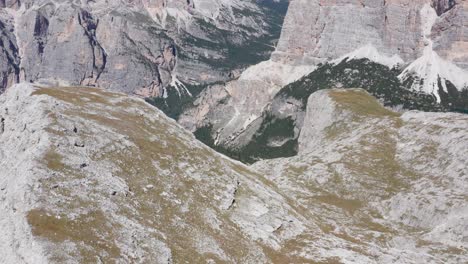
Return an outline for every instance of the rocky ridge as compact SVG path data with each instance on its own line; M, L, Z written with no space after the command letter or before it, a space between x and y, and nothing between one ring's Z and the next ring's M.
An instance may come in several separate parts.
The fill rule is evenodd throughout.
M1 97L3 130L0 136L0 160L2 169L0 175L0 223L2 227L0 239L0 262L15 263L101 262L178 263L188 260L199 262L239 262L262 263L274 259L274 249L279 249L283 243L295 243L293 238L305 229L306 221L296 209L287 204L287 199L257 173L242 164L223 157L197 141L193 136L153 107L138 99L129 98L123 94L110 93L100 89L70 87L50 88L35 88L29 85L18 85L11 88ZM10 160L14 153L19 155Z
M0 261L27 263L98 262L179 263L189 259L196 262L259 263L307 262L372 263L462 263L467 261L466 190L468 139L466 133L467 117L461 114L409 112L402 115L384 108L362 89L318 91L310 97L298 154L294 157L261 162L249 167L218 154L202 144L175 122L141 100L93 88L67 87L35 87L22 83L9 89L1 97L0 166L6 169L0 171Z
M401 114L383 108L378 102L362 89L337 90L320 90L310 96L303 128L299 140L299 153L296 157L261 161L252 166L262 172L288 195L308 210L316 212L317 222L321 223L338 235L353 241L367 253L360 257L341 258L338 262L349 263L383 263L440 262L455 263L467 261L457 257L457 251L467 246L466 225L467 209L465 200L467 171L466 156L462 154L467 148L466 115L445 113L440 114L411 111ZM435 250L433 256L426 259L410 260L415 251L425 251L423 243L436 237L434 243L455 246L450 250ZM374 255L371 248L382 243L395 246L385 252L400 252L398 258ZM317 247L314 241L310 241L309 248Z

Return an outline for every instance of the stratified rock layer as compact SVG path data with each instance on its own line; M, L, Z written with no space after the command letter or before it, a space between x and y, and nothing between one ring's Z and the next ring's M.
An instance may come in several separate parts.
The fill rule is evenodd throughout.
M292 0L289 9L283 28L283 32L276 51L272 58L296 64L315 64L338 58L369 44L375 47L381 54L389 56L398 55L407 63L413 61L422 56L426 44L424 38L424 29L427 25L426 15L423 10L424 6L432 6L439 17L435 23L434 27L429 26L433 36L438 35L435 43L440 53L452 53L465 58L456 60L449 56L443 56L466 70L466 52L464 48L455 51L453 45L461 47L468 43L464 27L467 27L462 21L466 20L467 2L462 0L455 1L441 0L393 0L389 1L379 0L366 1L348 0L335 1L307 0Z
M192 95L185 85L197 85L227 80L236 71L266 58L270 50L267 45L278 36L277 23L278 14L269 12L268 8L253 1L221 1L215 0L203 1L167 0L149 1L145 0L133 1L124 0L112 1L57 1L45 0L27 1L8 1L0 5L0 18L3 38L10 40L1 44L0 89L4 89L19 81L38 82L49 84L80 85L98 86L127 93L135 93L143 97L167 97L169 92L176 93L181 97ZM247 52L238 52L240 46L252 47ZM253 42L258 46L263 46L263 50L255 49ZM8 53L9 60L3 59L3 53Z

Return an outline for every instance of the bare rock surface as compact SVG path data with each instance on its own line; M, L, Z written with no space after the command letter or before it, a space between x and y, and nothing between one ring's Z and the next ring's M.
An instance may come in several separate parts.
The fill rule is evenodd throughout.
M190 92L184 84L196 85L227 80L232 72L245 67L268 53L268 48L241 56L231 54L237 47L257 41L264 46L269 44L268 39L274 39L272 31L274 15L255 1L244 0L226 1L213 0L205 1L165 0L149 1L145 0L133 1L124 0L110 1L76 1L27 0L23 1L7 1L0 4L0 17L2 32L1 59L1 89L5 89L18 81L39 82L46 84L79 85L98 86L127 93L136 93L143 97L166 97L170 87L182 96L191 96ZM4 59L4 54L8 54L8 60Z
M373 98L362 89L316 91L309 99L304 125L299 140L299 154L293 157L258 162L252 166L267 175L283 192L311 212L326 231L353 243L352 247L340 246L331 246L329 250L323 251L323 241L309 241L307 254L319 260L325 254L339 254L338 263L458 263L467 261L465 256L468 248L466 192L468 172L466 167L467 159L463 154L468 149L468 138L466 133L467 115L427 113L414 111L400 114L385 109Z
M110 93L99 89L70 87L52 88L37 88L22 84L10 88L0 99L3 107L0 115L4 118L5 130L1 135L0 157L2 170L0 175L1 215L0 262L15 263L108 262L166 263L223 261L233 263L243 262L256 263L271 262L284 243L295 243L295 238L307 228L307 221L298 209L288 204L287 199L260 175L243 164L229 160L200 143L189 133L142 100L129 98L123 94Z
M463 115L411 112L401 115L387 110L363 90L334 90L317 92L311 96L300 145L300 154L293 158L264 161L249 167L226 158L200 143L188 132L140 99L95 88L65 87L34 87L28 84L20 84L9 89L0 97L3 131L0 135L0 262L13 263L114 262L153 263L207 262L246 263L324 262L359 263L462 263L467 261L466 204L466 153L468 145L466 134L467 117Z

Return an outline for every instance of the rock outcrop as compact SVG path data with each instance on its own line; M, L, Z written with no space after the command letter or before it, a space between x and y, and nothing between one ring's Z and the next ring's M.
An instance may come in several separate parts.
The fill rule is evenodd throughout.
M287 195L314 215L326 231L356 243L351 249L330 247L326 252L321 250L322 242L308 241L309 255L319 260L323 254L340 255L337 262L348 263L395 263L426 262L456 263L464 262L468 243L466 218L468 213L466 202L466 184L468 172L465 165L468 161L464 153L468 147L468 137L465 131L468 117L462 114L411 112L400 114L385 109L363 89L333 90L318 91L310 96L303 128L299 140L299 153L296 157L261 161L252 166L261 171ZM414 256L426 251L424 244L429 245L433 243L441 245L447 250L435 250L436 255L410 260ZM392 245L384 254L376 253L381 244ZM355 251L361 251L363 255L355 256ZM390 256L397 252L397 256Z
M116 262L151 263L211 262L242 263L299 263L322 262L359 263L405 263L420 262L463 263L467 261L466 190L468 138L465 132L468 121L466 115L410 112L403 115L387 110L362 89L319 91L310 97L300 141L300 153L296 157L262 162L249 167L220 155L197 141L192 135L162 113L141 100L95 88L71 87L36 87L22 83L9 89L0 98L3 132L0 139L0 263Z
M13 18L7 13L0 9L0 95L4 90L5 88L10 86L19 81L20 69L20 61L17 44L16 43L16 37L14 34L13 24L12 22Z

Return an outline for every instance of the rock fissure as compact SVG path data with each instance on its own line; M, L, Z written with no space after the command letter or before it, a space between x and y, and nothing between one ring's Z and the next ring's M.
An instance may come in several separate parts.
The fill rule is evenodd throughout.
M95 20L91 14L85 10L80 10L78 17L78 21L82 28L89 41L89 44L92 51L93 68L93 72L89 73L85 80L83 80L87 83L80 83L83 85L96 85L101 75L104 71L107 63L107 56L106 52L99 42L96 36L96 31L98 27L99 23L99 19Z

